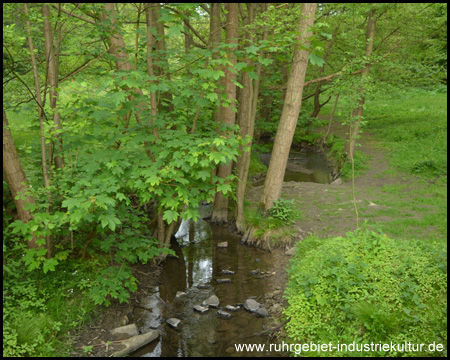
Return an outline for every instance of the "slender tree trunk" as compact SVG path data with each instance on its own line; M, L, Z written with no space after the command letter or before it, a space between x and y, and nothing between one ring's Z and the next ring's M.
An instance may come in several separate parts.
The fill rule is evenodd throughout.
M325 144L330 133L333 120L335 111L336 110L339 98L339 94L336 95L336 96L334 105L331 113L327 130L323 138L322 143Z
M262 66L260 62L259 62L256 67L257 78L252 85L251 80L247 98L249 103L245 105L243 111L238 113L242 116L239 123L241 128L241 135L243 138L248 135L253 139L254 132L260 80ZM238 231L242 233L245 231L244 214L244 201L251 155L252 139L246 146L250 148L248 152L242 152L237 163L238 175L239 181L237 187L236 226ZM248 4L250 23L253 23L255 16L255 4ZM268 32L266 29L263 40L267 40ZM254 40L250 36L250 41ZM247 122L243 120L248 119Z
M29 210L25 208L26 204L35 204L35 200L31 195L25 195L26 193L28 189L28 184L26 176L21 165L13 139L10 130L5 110L3 107L3 170L16 206L18 217L25 224L33 218ZM40 246L36 242L36 238L34 235L32 240L27 242L29 248L36 248ZM20 195L24 195L26 199L22 199Z
M49 166L47 166L46 140L44 126L44 103L42 100L36 61L35 56L33 43L31 35L31 25L28 19L26 21L26 30L28 37L28 41L31 57L31 61L36 92L36 100L38 107L40 129L41 149L41 157L44 185L46 188L50 186L50 180L52 177L52 144L48 144L48 152ZM59 72L55 68L49 69L50 65L49 61L50 57L47 56L48 52L52 51L52 46L47 50L48 41L47 38L48 33L49 21L46 25L44 18L44 31L46 40L45 44L46 56L48 66L47 77L52 88L56 90L58 78L53 76ZM46 236L47 258L52 257L53 245L51 235ZM56 97L51 88L50 97L51 106L56 107ZM55 157L55 161L58 161L58 166L63 166L62 153L62 148L60 147L59 148L61 156L56 159ZM49 206L45 212L50 213L52 204L52 193L49 191ZM54 113L54 124L60 123L60 118L59 113ZM26 3L24 3L24 12L26 17L28 14L28 8ZM58 137L56 139L56 146L62 145L62 138L60 137L61 142L58 142ZM43 17L48 20L49 14ZM50 40L51 44L53 39L51 36ZM33 236L32 242L34 242L35 237ZM53 64L56 65L53 57ZM43 14L47 12L43 9ZM51 34L51 25L50 27L50 36Z
M49 95L50 97L50 106L53 111L53 120L55 133L54 150L54 161L56 169L60 169L64 166L62 143L62 134L57 132L57 131L61 129L61 120L60 113L57 109L57 104L59 95L57 91L58 83L58 77L57 68L53 46L53 32L50 20L50 9L48 5L44 4L42 6L43 25L45 42L44 42L46 62L47 64L47 76L50 87Z
M273 206L273 202L280 198L284 175L295 129L300 111L302 100L303 87L307 68L309 51L300 48L296 46L290 71L285 101L278 128L262 196L260 203L260 208L263 214L267 215L269 209ZM300 16L298 31L299 35L297 36L299 45L307 47L309 45L310 29L314 23L314 18L317 6L317 3L303 3L301 17Z
M217 46L222 42L221 35L220 12L220 3L211 3L210 8L210 39L211 49L213 49ZM220 100L220 89L219 87L223 85L223 79L219 79L217 86L214 90ZM221 121L219 118L220 114L218 108L216 108L213 113L213 118L215 122ZM216 51L212 56L213 61L219 59L219 55Z
M322 104L320 104L320 96L322 83L320 82L318 83L317 83L315 92L314 97L314 109L310 117L313 118L317 117L321 109L328 101ZM328 44L324 52L323 59L325 62L327 58L331 48L336 38L338 30L339 30L339 24L335 29L332 35L332 38ZM321 77L323 75L325 68L325 63L319 70L317 77ZM310 121L310 127L309 131L311 130L311 126L312 124Z
M31 25L28 19L25 20L28 44L30 51L31 63L32 67L36 93L36 100L38 107L39 120L40 128L41 152L41 157L44 186L48 187L50 184L47 165L46 146L45 142L44 121L43 104L40 89L39 78L37 69L37 65L35 57L34 47L31 35ZM24 11L26 18L28 14L28 8L26 3L24 3Z
M154 41L154 37L151 32L152 24L152 17L150 4L146 4L145 10L146 14L147 35L146 39L147 43L147 72L149 76L153 77L154 75L153 54L152 56L153 50L154 45L155 47ZM157 101L156 92L152 91L154 92L150 92L151 104L151 116L150 121L153 125L157 115Z
M228 99L232 103L227 107L221 106L220 109L221 115L219 118L226 124L235 125L235 114L233 110L235 106L236 94L236 86L234 82L236 79L236 75L228 66L225 72L225 91ZM227 10L226 43L229 44L237 44L238 40L238 3L226 3ZM219 223L228 223L228 200L221 192L217 192L215 197L212 215L212 222ZM232 166L231 162L227 164L219 166L218 177L225 178L231 174ZM232 66L234 67L236 63L236 57L231 50L228 54L228 59Z
M352 118L352 123L349 128L349 135L346 143L344 147L344 153L348 155L350 159L353 159L355 147L356 139L357 135L358 135L362 119L365 101L364 92L364 88L359 89L359 93L361 97L359 101L359 106L353 111ZM368 59L372 55L374 40L375 36L376 20L375 16L376 14L376 9L371 9L369 12L369 17L367 27L367 32L366 36L367 42L365 54ZM361 76L362 78L367 77L370 71L370 65L368 64L362 69Z
M158 35L152 39L154 45L153 60L154 74L157 76L165 75L166 80L170 82L169 67L168 58L166 52L165 34L164 29L164 24L161 20L161 3L149 3L150 13L150 27L155 28ZM163 92L158 102L159 113L170 112L174 111L172 92Z

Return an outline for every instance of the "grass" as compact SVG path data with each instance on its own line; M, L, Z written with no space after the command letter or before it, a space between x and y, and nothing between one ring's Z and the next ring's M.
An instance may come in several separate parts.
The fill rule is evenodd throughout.
M447 94L421 91L407 94L401 99L372 101L367 108L365 115L368 122L368 130L376 134L388 151L390 162L396 169L429 178L447 175Z

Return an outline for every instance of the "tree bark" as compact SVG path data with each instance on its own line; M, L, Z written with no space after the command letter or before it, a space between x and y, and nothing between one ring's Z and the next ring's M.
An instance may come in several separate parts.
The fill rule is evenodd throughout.
M308 62L309 51L300 48L296 46L290 71L286 94L285 101L278 128L262 196L260 203L260 209L265 216L275 201L279 200L281 193L282 185L294 133L301 107L303 89ZM310 29L314 23L314 18L317 6L317 3L302 3L302 12L299 23L297 39L299 44L306 47L309 45Z
M358 107L353 111L352 118L351 122L355 122L349 126L349 133L348 138L344 147L344 154L347 154L350 160L352 160L354 155L355 146L356 140L357 135L358 135L362 119L365 101L364 92L364 88L360 88L359 91L361 97L359 101ZM367 32L366 36L367 42L365 54L368 59L373 51L374 39L375 35L376 21L375 15L376 13L376 9L371 9L369 12L369 17L367 27ZM370 64L368 64L361 70L361 77L363 78L369 75L370 69Z
M239 124L241 128L241 134L242 138L249 135L251 139L253 138L254 132L260 80L262 65L260 61L256 67L257 79L252 82L249 76L249 89L245 91L246 95L239 104L239 111L238 116L240 116ZM242 233L245 231L244 212L244 201L251 155L252 140L246 145L249 148L249 152L242 152L237 162L237 166L239 182L238 182L236 194L237 201L236 210L236 225L238 232ZM256 13L255 4L249 3L251 4L247 4L249 12L248 16L250 24L253 23ZM242 92L246 89L246 82L244 77L244 79ZM268 32L266 29L263 40L267 40ZM248 36L251 43L253 41L252 37ZM243 107L241 113L241 106Z
M210 8L210 38L209 40L210 44L212 50L222 42L221 35L220 12L220 3L211 3ZM219 79L217 85L217 86L214 90L220 100L220 91L219 87L223 85L223 79ZM216 123L220 121L219 116L220 116L218 107L213 112L213 119ZM212 56L213 61L219 59L219 55L216 51Z
M50 97L50 106L53 111L53 115L54 131L61 129L61 118L60 113L57 109L57 104L59 95L57 91L58 83L58 75L53 46L53 33L50 18L50 9L48 5L44 4L42 6L43 25L44 33L44 40L45 54L47 66L47 77L50 87L49 95ZM62 143L62 134L57 132L55 133L54 150L54 161L56 169L62 169L64 165Z
M31 25L28 19L25 22L26 26L24 27L26 28L28 44L30 51L31 64L33 69L33 74L36 92L36 100L38 107L39 120L40 128L41 152L42 170L43 174L44 186L47 187L50 185L50 181L48 173L46 149L44 127L44 121L43 104L40 90L39 77L37 69L37 65L35 56L34 47L31 35ZM24 3L24 11L26 18L28 14L28 7L26 3Z
M13 199L16 206L18 218L24 223L30 221L33 217L29 210L25 208L26 204L35 204L34 198L30 195L26 195L25 199L21 199L19 195L24 195L28 189L28 184L26 176L21 165L13 139L10 130L5 110L3 107L3 170L6 176L6 179L10 188ZM28 248L38 248L39 246L36 242L36 237L33 236L32 240L27 242Z
M322 83L320 82L318 83L317 83L315 92L314 97L314 109L311 115L309 116L312 118L317 117L321 109L326 103L320 104L320 96ZM338 30L339 30L339 24L338 24L333 33L330 42L329 42L322 58L323 58L324 62L328 56L330 50L336 38ZM324 63L321 68L320 68L318 73L318 77L321 77L323 75L325 68L325 63ZM310 121L309 128L311 129L312 124Z
M170 83L169 66L168 59L166 53L166 48L164 28L164 23L160 21L161 17L160 11L161 9L161 3L149 3L150 13L150 27L155 28L157 33L157 38L152 34L150 34L154 48L153 51L153 60L154 74L157 76L164 76ZM162 93L158 102L159 113L168 112L173 112L174 109L172 101L173 99L171 91Z
M221 114L218 119L227 124L234 125L235 123L235 114L233 110L235 106L236 94L236 86L234 82L236 79L236 74L228 66L225 71L225 91L228 99L232 103L228 106L220 106L219 110ZM227 10L226 43L229 44L237 44L238 40L238 3L226 3ZM228 200L221 192L217 192L215 197L212 215L212 222L219 223L228 223ZM232 162L219 166L218 177L225 178L231 174L232 166ZM233 54L234 50L230 50L227 57L233 68L237 64L236 56Z

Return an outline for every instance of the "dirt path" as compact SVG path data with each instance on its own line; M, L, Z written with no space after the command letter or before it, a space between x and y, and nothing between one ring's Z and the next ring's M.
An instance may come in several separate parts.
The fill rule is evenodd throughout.
M399 220L407 217L413 219L423 219L424 213L436 211L431 205L416 205L415 209L403 208L399 205L412 196L421 188L420 182L410 175L391 170L386 155L386 150L382 147L373 134L365 132L358 141L362 145L357 149L368 155L369 160L368 165L369 169L355 179L355 191L360 225L366 220L381 223ZM302 219L296 222L296 227L300 230L296 239L302 239L309 234L315 234L321 237L343 236L346 232L356 230L356 219L352 193L352 182L348 181L339 185L292 182L283 183L282 194L283 198L295 200L299 210L303 214ZM249 190L248 197L251 202L259 202L263 186L259 186ZM333 124L333 133L343 136L344 127L339 124ZM420 237L421 229L416 229L416 235ZM414 225L410 230L415 232Z

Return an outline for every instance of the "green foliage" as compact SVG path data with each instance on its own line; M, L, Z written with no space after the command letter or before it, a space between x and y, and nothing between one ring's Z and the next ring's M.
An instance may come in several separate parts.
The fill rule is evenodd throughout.
M137 279L133 276L132 276L130 268L126 266L119 267L109 267L101 272L94 281L94 284L90 291L90 296L93 300L95 304L105 304L107 307L110 303L110 298L117 299L121 302L127 302L130 296L129 292L135 292L137 289Z
M9 271L3 279L3 352L5 356L53 356L57 354L68 354L69 350L66 341L61 336L77 326L84 324L93 308L93 302L83 295L84 285L90 282L88 278L90 271L87 266L83 267L72 262L61 267L59 272L52 273L36 278L35 273L31 273L17 266L10 266Z
M289 306L284 313L291 319L287 326L288 336L295 344L310 341L317 343L376 343L402 343L406 341L413 343L447 343L446 297L447 285L447 251L444 245L422 243L411 239L407 241L390 238L378 231L364 227L344 237L321 239L310 237L299 245L300 249L292 260L289 269L290 278L287 293ZM419 353L395 353L383 351L371 354L380 356L423 355ZM354 352L332 352L331 356L367 356L367 353L358 354ZM307 355L314 356L319 354L310 351Z
M257 174L265 174L267 171L267 166L262 163L259 159L259 154L255 152L252 152L251 155L249 169L249 177L253 176Z
M273 218L282 220L284 222L288 225L294 224L295 220L294 200L288 200L280 198L279 200L274 202L272 207L269 211L269 215Z
M293 200L280 199L279 201L275 202L267 217L263 217L261 213L256 209L253 210L246 208L245 213L245 218L246 224L252 227L256 230L254 236L257 238L263 238L276 244L280 243L280 239L286 239L290 241L294 238L296 231L289 226L294 224L296 220L301 219L301 214L295 207L295 201Z

